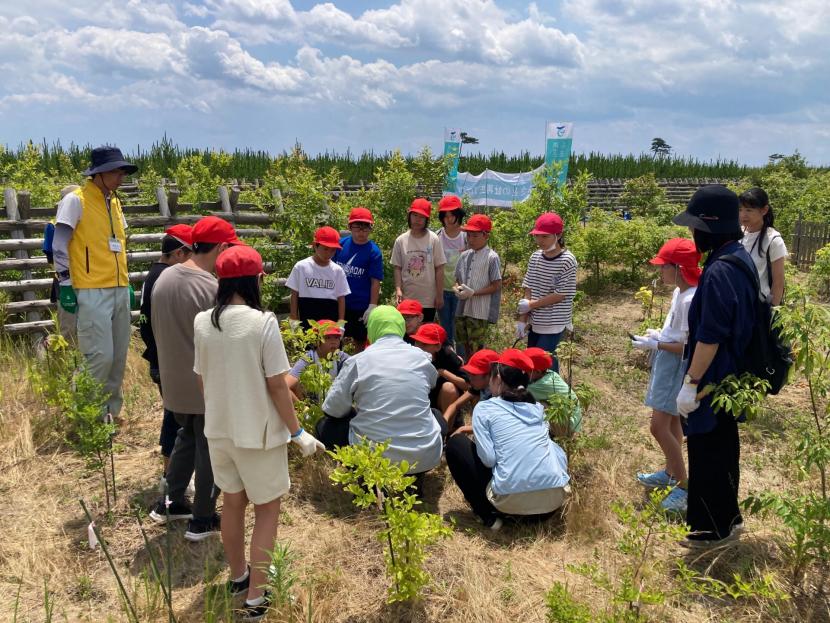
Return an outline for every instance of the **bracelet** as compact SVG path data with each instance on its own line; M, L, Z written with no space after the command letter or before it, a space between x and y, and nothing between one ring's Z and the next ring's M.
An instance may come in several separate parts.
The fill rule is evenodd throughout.
M290 435L291 439L295 439L299 437L304 431L303 427L300 427L296 433Z

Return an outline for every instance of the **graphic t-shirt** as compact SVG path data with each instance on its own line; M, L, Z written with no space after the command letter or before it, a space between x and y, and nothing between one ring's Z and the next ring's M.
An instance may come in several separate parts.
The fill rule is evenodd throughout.
M298 305L299 319L305 322L310 319L315 320L329 319L337 320L338 313L337 298L350 294L350 289L343 269L333 261L324 267L319 265L310 257L297 262L292 269L286 282L286 286L298 293Z
M338 250L333 259L343 270L346 276L351 293L346 296L346 309L362 311L366 309L370 303L371 279L383 280L383 260L381 251L375 242L371 240L364 244L359 245L354 242L351 235L341 239L342 249Z
M419 301L425 308L434 308L436 296L435 269L446 264L446 259L443 248L437 236L434 232L427 230L426 235L416 238L408 231L398 237L394 244L390 264L401 269L403 297Z
M453 238L447 235L443 227L437 233L445 254L446 262L444 269L444 282L443 286L444 290L451 290L455 284L455 269L461 254L466 248L466 233L462 230Z

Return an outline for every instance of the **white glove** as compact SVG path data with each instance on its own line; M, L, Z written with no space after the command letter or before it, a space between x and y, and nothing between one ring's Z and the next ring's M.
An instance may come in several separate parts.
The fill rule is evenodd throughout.
M369 304L367 308L361 318L361 320L365 325L366 323L367 325L369 316L371 313L377 306L376 304Z
M530 310L530 300L524 298L519 300L518 305L518 314L527 314Z
M465 284L460 284L453 289L457 297L461 300L466 300L470 298L475 295L475 290Z
M631 341L632 347L638 350L647 351L658 351L658 341L652 337L640 336L635 335Z
M289 324L289 328L293 331L295 331L299 330L302 324L303 323L299 320L293 319L289 319L288 324Z
M699 407L700 402L697 398L698 386L688 383L684 383L676 399L676 404L678 413L681 417L685 418Z
M650 338L652 338L659 341L661 337L661 331L656 329L650 328L646 330L646 336Z
M302 456L306 457L311 455L318 451L324 451L326 446L313 436L304 430L301 429L300 435L291 437L291 441L297 444L300 448Z
M527 336L527 323L518 321L516 323L516 332L515 330L516 340L521 339Z

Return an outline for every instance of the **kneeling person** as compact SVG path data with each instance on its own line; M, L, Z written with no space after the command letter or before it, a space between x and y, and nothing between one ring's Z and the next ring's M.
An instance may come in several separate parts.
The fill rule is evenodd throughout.
M540 347L530 347L523 352L533 362L533 369L530 374L531 383L527 388L536 400L544 405L556 395L568 395L573 404L568 421L559 423L550 422L550 435L555 438L567 437L581 430L582 420L582 410L577 396L559 374L552 369L553 359L549 353Z
M324 361L330 360L329 371L333 380L337 377L344 363L349 357L346 353L340 350L344 333L343 329L332 320L320 320L318 325L322 334L319 343L316 348L308 350L294 365L286 377L286 381L292 397L295 402L304 398L305 394L301 379L303 372L311 365L316 365L322 369Z

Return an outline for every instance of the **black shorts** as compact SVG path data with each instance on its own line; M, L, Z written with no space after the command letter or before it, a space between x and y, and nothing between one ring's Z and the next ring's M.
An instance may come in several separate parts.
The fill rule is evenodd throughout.
M345 317L346 322L344 336L346 338L351 338L357 343L365 343L368 336L366 325L361 320L365 310L355 310L346 308Z
M436 314L436 309L433 307L428 308L424 306L423 311L423 323L430 323L434 322Z

